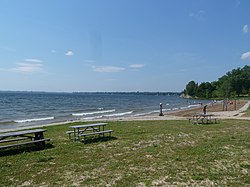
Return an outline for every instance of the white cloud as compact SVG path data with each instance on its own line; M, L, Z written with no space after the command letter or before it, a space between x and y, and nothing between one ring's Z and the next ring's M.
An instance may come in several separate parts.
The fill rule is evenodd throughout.
M37 59L24 59L25 62L38 63L42 63L44 61Z
M16 67L10 68L0 68L0 71L12 72L25 73L42 72L43 70L43 62L42 60L34 59L24 59L23 62L16 63Z
M241 59L243 60L247 60L250 59L250 51L248 52L246 52L241 55Z
M245 33L248 33L249 30L248 25L244 25L242 30L244 34Z
M131 68L138 68L136 69L141 68L142 68L146 65L142 64L132 64L128 66Z
M125 70L126 69L122 67L110 66L92 66L92 67L95 72L108 73L115 73L120 72Z
M73 56L74 55L73 51L68 51L64 54L67 56Z
M189 13L189 17L196 19L200 21L204 21L207 19L205 18L206 12L204 10L200 10L197 12L191 12Z
M10 71L17 72L25 73L40 72L42 71L42 68L43 64L39 63L33 63L23 62L21 63L17 63L18 66L14 68L9 69Z

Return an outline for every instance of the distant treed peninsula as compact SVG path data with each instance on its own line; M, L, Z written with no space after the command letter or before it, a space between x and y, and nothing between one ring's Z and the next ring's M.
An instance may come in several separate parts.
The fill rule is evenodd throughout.
M207 99L214 98L233 98L243 96L250 96L250 66L247 65L242 68L233 69L232 71L227 72L225 76L220 77L217 81L209 82L203 82L199 84L192 80L187 84L185 89L183 92L184 97L199 98L203 98Z

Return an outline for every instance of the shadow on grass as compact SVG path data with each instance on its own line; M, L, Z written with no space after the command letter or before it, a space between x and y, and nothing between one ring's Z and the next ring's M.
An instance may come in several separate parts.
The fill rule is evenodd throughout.
M191 121L191 124L195 125L199 125L203 126L212 125L220 124L220 121L222 120L218 120L218 118L216 122L212 122L204 123L206 122L202 123L203 122L196 123L192 123Z
M45 146L28 145L24 145L17 147L9 148L3 149L5 150L0 150L0 157L3 156L8 156L20 154L28 152L35 152L46 149L50 149L54 148L53 144L49 143L46 143Z
M99 137L95 138L90 138L80 141L85 144L90 144L100 142L104 142L108 141L117 140L117 138L115 137Z

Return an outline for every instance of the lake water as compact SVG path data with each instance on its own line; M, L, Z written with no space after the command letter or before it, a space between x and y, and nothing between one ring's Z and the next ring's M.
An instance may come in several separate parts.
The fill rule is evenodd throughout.
M7 129L13 129L23 127L33 126L65 121L72 120L84 120L101 119L99 120L110 118L132 116L141 116L159 113L159 103L163 103L163 112L185 109L195 107L197 107L201 101L197 100L186 99L180 98L178 94L158 93L61 93L17 92L0 92L0 130ZM201 102L209 102L204 100Z

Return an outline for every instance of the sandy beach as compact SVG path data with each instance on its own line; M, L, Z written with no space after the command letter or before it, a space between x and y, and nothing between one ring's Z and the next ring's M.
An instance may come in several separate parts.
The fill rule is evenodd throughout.
M223 108L222 103L215 103L207 106L207 113L215 115L216 118L221 119L241 119L250 120L250 117L243 117L244 113L244 111L246 111L250 105L250 101L244 100L240 100L242 101L237 101L236 108L236 110L234 110L234 105L232 104L228 104L227 111L223 111ZM137 117L120 118L120 120L185 120L191 117L196 113L202 113L203 107L203 106L195 108L173 112L170 112L164 113L164 116L154 115L145 116Z
M234 104L228 104L227 111L223 111L223 107L222 103L218 103L212 104L207 106L207 113L213 114L219 118L232 118L241 117L244 113L244 111L246 111L250 104L250 101L244 100L240 100L242 101L236 101L236 111L234 108ZM203 108L202 106L197 108L182 111L174 112L169 115L171 115L181 117L185 117L187 118L193 116L193 114L198 113L202 113Z

